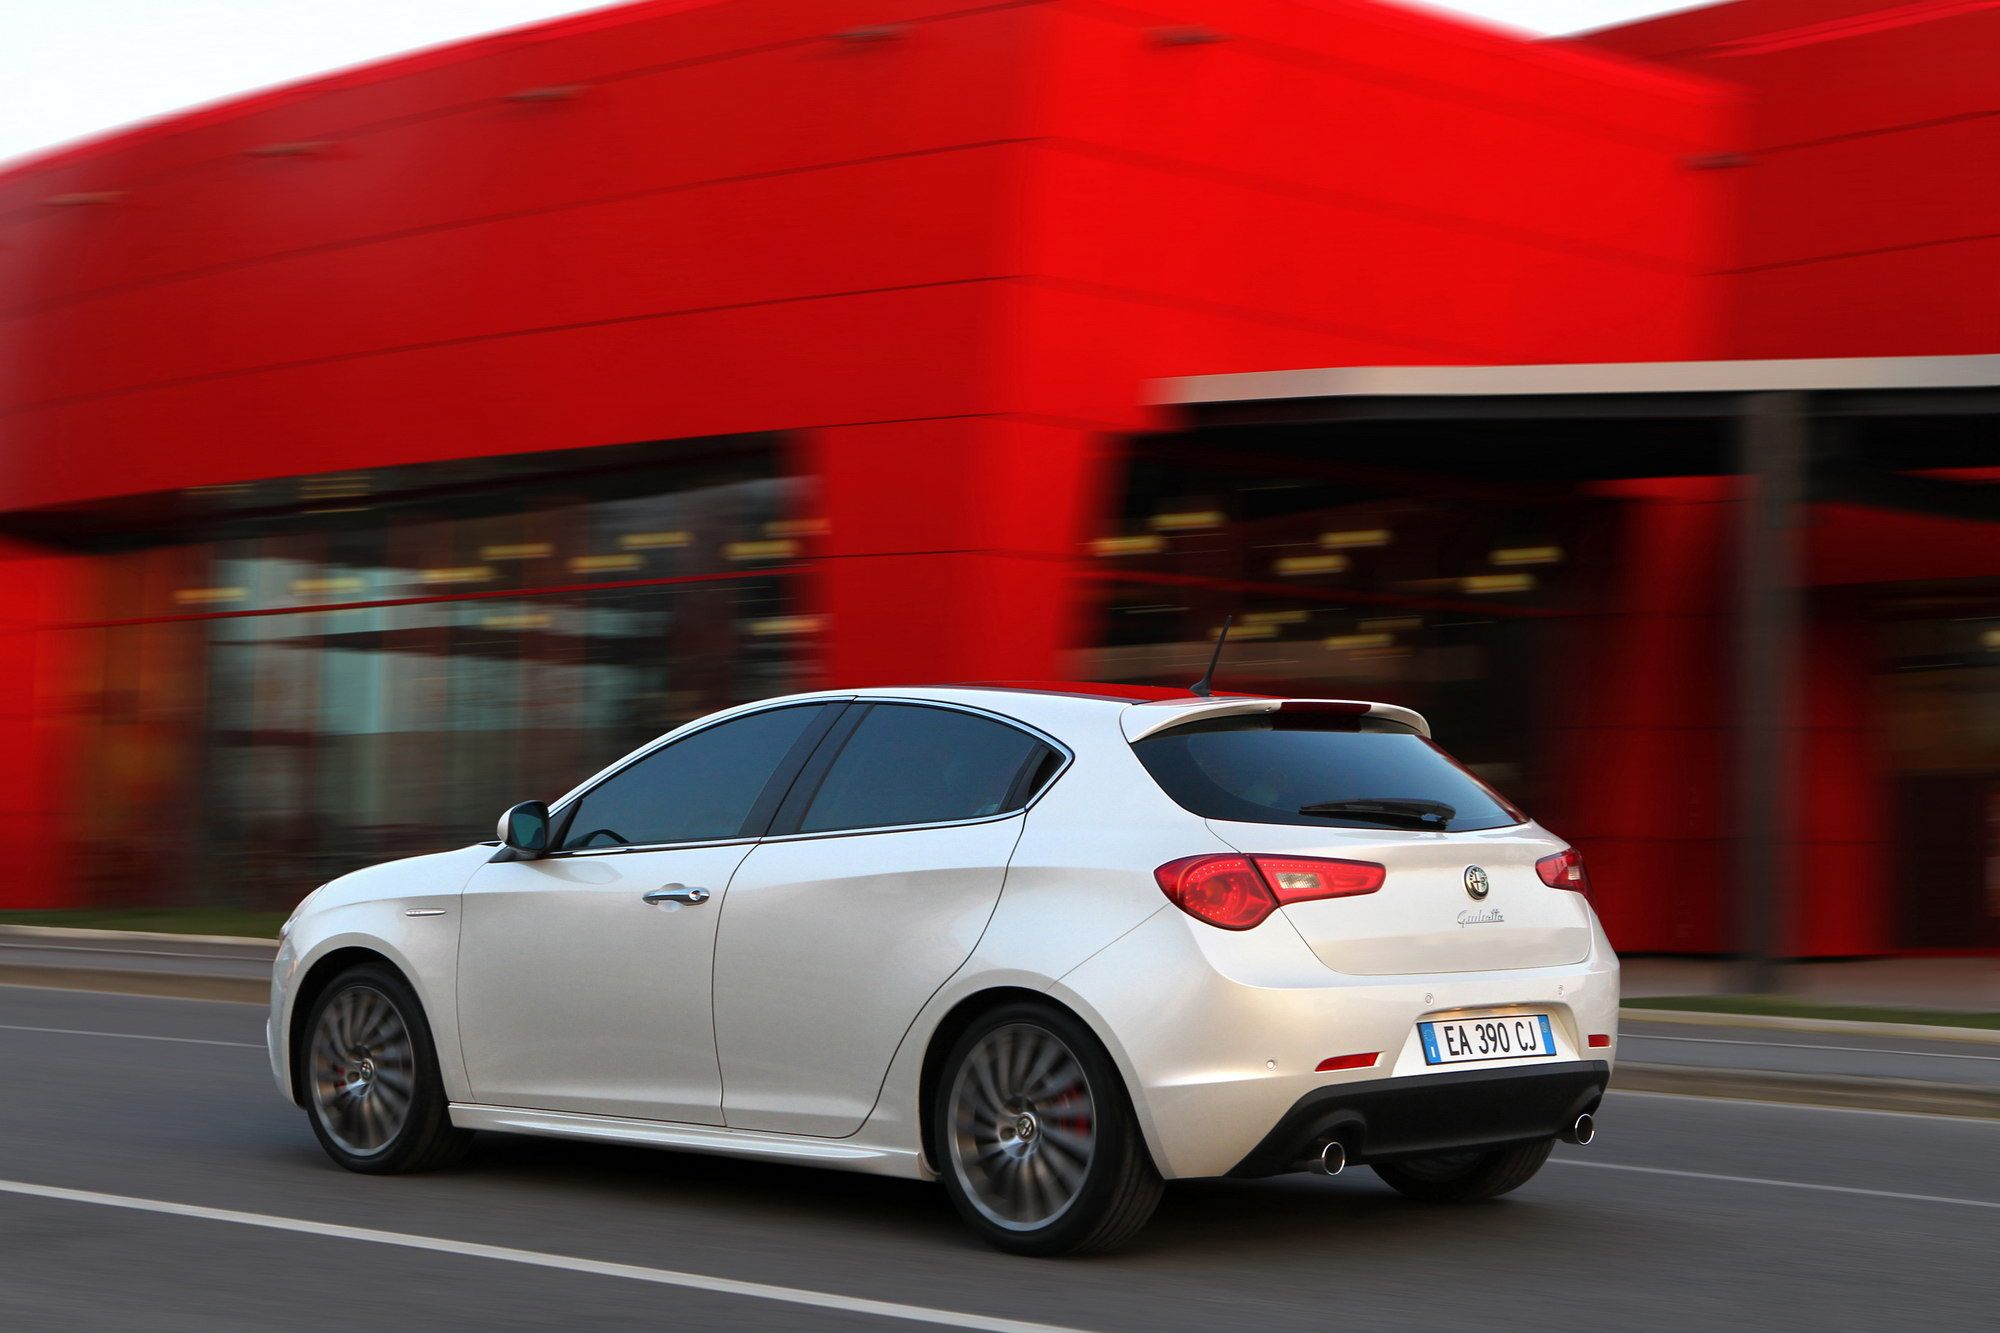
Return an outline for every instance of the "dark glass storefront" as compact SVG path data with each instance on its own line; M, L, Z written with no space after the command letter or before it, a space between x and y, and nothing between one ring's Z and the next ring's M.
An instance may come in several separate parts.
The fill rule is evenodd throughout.
M1085 678L1178 685L1200 676L1225 615L1234 617L1217 685L1246 691L1363 697L1406 704L1425 713L1456 755L1509 795L1536 808L1539 724L1558 685L1549 669L1562 661L1569 621L1589 603L1593 547L1603 540L1607 505L1566 486L1500 483L1344 461L1321 440L1303 449L1277 441L1229 451L1226 465L1194 442L1158 438L1136 444L1120 511L1090 551L1101 607L1100 645L1080 652L1076 667Z
M552 797L650 736L706 711L798 687L812 660L816 622L800 610L793 571L815 536L800 482L782 477L775 441L699 441L277 481L155 498L116 512L51 517L57 539L88 548L90 622L64 630L78 736L71 854L87 901L283 905L329 877L377 860L491 837L491 819L514 800Z

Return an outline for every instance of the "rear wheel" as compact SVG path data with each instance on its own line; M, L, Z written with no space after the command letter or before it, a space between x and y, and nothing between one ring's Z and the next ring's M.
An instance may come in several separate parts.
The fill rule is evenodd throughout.
M1520 1147L1487 1151L1443 1154L1373 1164L1372 1169L1387 1183L1407 1197L1429 1202L1465 1203L1497 1197L1521 1186L1534 1176L1551 1154L1555 1141L1551 1139Z
M1008 1005L982 1018L957 1041L946 1061L933 1114L943 1180L960 1214L974 1230L999 1248L1021 1254L1052 1255L1109 1249L1130 1240L1151 1216L1163 1190L1113 1063L1085 1026L1052 1007Z
M306 1107L312 1128L326 1152L339 1164L356 1172L383 1174L438 1168L458 1160L470 1144L472 1133L452 1127L430 1031L417 998L400 976L384 965L363 965L344 972L316 998L307 1021L303 1070Z

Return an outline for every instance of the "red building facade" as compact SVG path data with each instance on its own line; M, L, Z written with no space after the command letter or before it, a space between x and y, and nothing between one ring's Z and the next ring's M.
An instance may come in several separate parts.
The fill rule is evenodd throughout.
M1984 5L1745 0L1571 43L1536 43L1358 0L1067 0L962 7L938 0L643 3L401 59L189 114L39 159L0 176L0 502L11 586L0 649L6 828L24 857L0 899L21 906L233 892L210 876L137 889L146 846L188 832L255 895L360 848L295 831L302 858L273 868L254 856L281 805L348 829L375 772L413 773L454 743L507 771L527 727L559 733L564 784L644 732L755 687L1116 672L1100 654L1122 552L1146 555L1158 532L1128 532L1135 461L1181 425L1154 387L1170 377L1302 367L1664 361L1991 352L2000 340L2000 188L1990 176L2000 92L1977 53L2000 48L2000 11ZM1727 479L1644 476L1603 489L1602 572L1542 616L1601 665L1531 741L1508 741L1550 818L1591 852L1615 939L1629 951L1730 949L1729 799L1719 790L1729 691L1716 666L1732 491ZM1795 854L1826 896L1792 931L1790 952L1841 955L2000 941L1898 935L1890 743L1954 702L1876 698L1883 617L1867 588L2000 579L2000 546L1982 523L1816 506L1806 576L1816 587L1798 762L1810 778ZM372 853L458 829L447 802L368 816ZM209 793L244 776L282 801L220 828ZM1942 739L1942 771L1991 780L1986 756ZM1335 571L1292 587L1301 606L1350 601ZM407 797L488 794L440 769ZM1665 900L1645 885L1659 864L1694 888ZM587 699L606 692L645 701L612 717Z

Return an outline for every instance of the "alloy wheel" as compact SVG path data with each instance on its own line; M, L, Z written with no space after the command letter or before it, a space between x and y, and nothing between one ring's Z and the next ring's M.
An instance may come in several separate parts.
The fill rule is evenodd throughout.
M1088 1079L1074 1052L1051 1032L1034 1024L1016 1023L994 1028L967 1053L958 1070L950 1095L951 1166L972 1205L989 1221L1011 1231L1031 1231L1050 1225L1068 1211L1084 1188L1097 1145L1097 1113Z
M337 992L321 1011L310 1046L310 1086L316 1115L327 1135L343 1150L358 1157L375 1156L390 1147L408 1119L416 1084L415 1052L410 1028L391 997L368 984L352 984Z

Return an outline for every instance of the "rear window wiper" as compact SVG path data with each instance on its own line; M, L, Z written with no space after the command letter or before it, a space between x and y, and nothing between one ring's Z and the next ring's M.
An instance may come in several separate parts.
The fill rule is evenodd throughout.
M1312 803L1297 808L1300 814L1322 816L1344 816L1423 829L1443 829L1457 813L1456 808L1444 802L1417 798L1359 798Z

